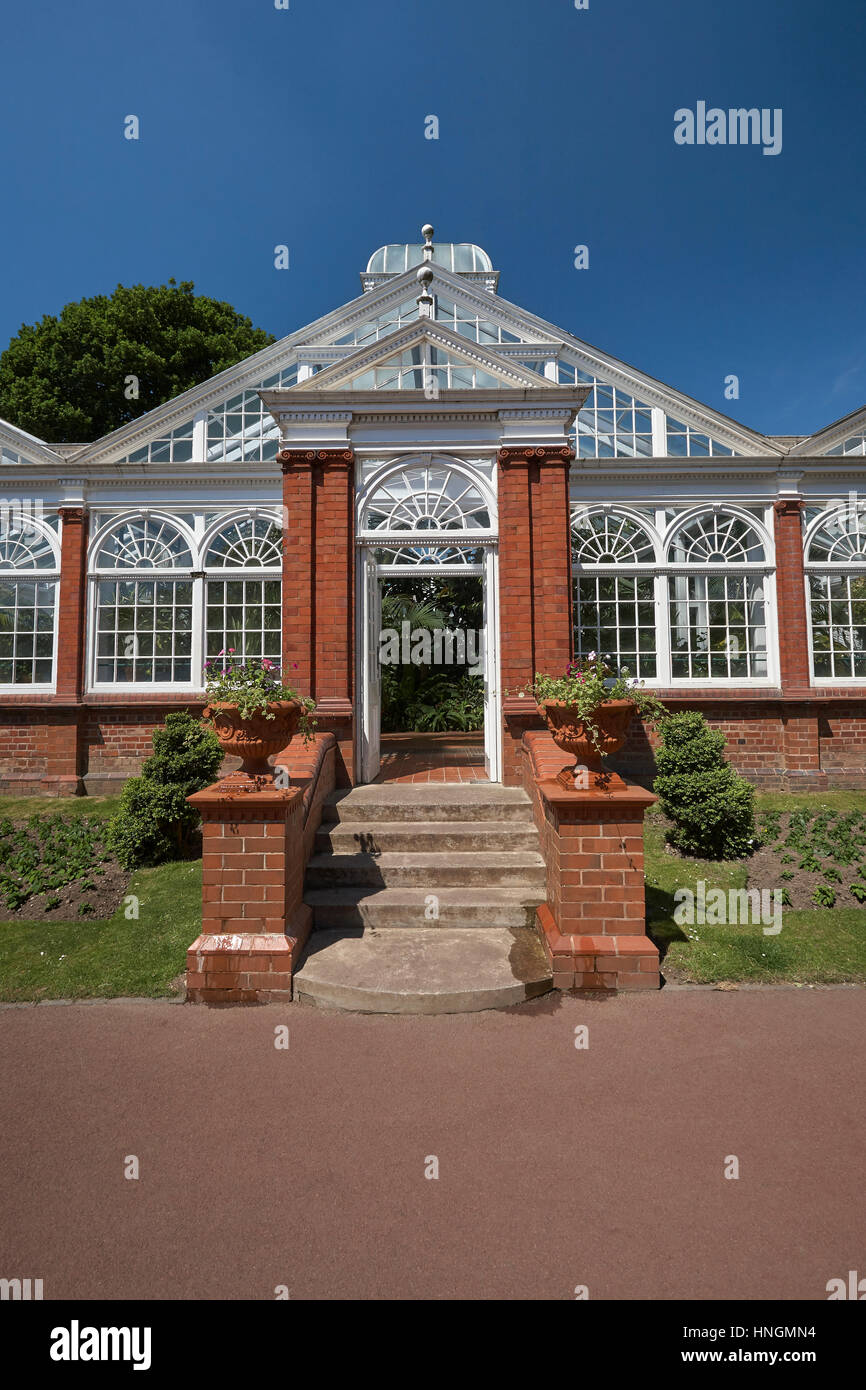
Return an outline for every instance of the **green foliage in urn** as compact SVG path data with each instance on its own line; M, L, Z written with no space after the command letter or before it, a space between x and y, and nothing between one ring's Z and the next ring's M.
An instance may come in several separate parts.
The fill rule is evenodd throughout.
M109 824L105 841L121 864L128 870L184 857L189 852L192 834L199 825L200 815L185 799L215 781L223 760L223 751L214 733L186 710L167 713L164 727L154 731L152 738L154 754L143 763L141 775L128 780L124 786L118 813Z
M541 708L545 701L558 701L568 706L576 718L582 720L590 741L599 747L601 740L600 730L593 717L599 706L609 701L631 701L646 727L655 727L668 717L668 712L658 698L639 681L631 678L627 668L614 669L597 653L590 654L569 664L565 673L557 677L538 672L523 692L532 696Z
M276 716L268 707L274 703L293 701L302 706L298 728L306 741L315 730L315 721L311 716L316 703L313 699L300 695L296 689L283 682L278 664L266 658L249 658L236 661L223 659L234 657L234 649L230 649L205 663L205 685L207 697L212 704L221 702L236 706L242 719L258 716L271 721Z
M658 774L653 785L663 811L675 824L668 836L669 842L683 854L714 860L740 858L753 852L758 839L754 819L755 788L731 767L724 757L725 739L723 734L710 728L702 714L696 711L684 711L670 716L661 728L662 745L656 756Z

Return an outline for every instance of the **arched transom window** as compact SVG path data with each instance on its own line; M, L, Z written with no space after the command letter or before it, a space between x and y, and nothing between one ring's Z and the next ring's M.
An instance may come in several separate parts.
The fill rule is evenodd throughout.
M444 463L432 462L419 464L409 464L390 474L377 485L364 509L362 523L364 529L372 531L487 531L491 529L491 509L480 485L465 474Z
M657 507L635 515L611 506L577 510L572 519L575 654L585 656L597 650L613 664L640 678L662 685L695 682L767 682L770 675L767 608L771 568L769 541L762 520L730 508L715 507L676 515Z
M805 553L810 614L812 674L818 680L866 680L866 516L863 505L853 499L849 505L818 517L808 533Z
M370 481L368 495L360 502L359 531L376 541L375 557L379 565L398 566L438 565L443 566L479 566L483 559L483 545L495 538L495 504L486 484L467 467L457 467L448 459L432 457L405 463Z
M126 684L149 685L191 684L193 673L193 560L191 540L167 517L144 515L123 520L110 528L102 537L96 553L96 569L100 576L95 585L95 682L100 685Z
M148 512L104 524L94 543L92 567L93 629L92 683L98 688L129 684L145 688L203 688L203 660L225 653L228 660L266 656L279 663L281 655L281 586L282 536L275 517L268 515L213 516L197 513L180 518Z
M56 607L59 572L59 553L56 539L49 527L3 507L0 511L0 687L51 686L54 678Z

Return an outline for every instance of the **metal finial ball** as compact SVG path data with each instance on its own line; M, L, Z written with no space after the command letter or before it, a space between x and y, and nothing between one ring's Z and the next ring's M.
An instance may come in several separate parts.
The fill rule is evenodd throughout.
M431 240L434 234L434 230L433 226L429 224L425 224L422 228L422 236L427 240Z
M425 264L419 267L416 277L419 283L428 287L435 275L432 268L429 264Z

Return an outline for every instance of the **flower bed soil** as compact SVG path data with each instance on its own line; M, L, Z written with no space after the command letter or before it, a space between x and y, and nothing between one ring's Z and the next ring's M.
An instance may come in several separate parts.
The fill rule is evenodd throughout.
M106 849L103 840L106 823L81 819L52 828L52 817L46 816L23 821L0 820L0 920L41 922L104 919L111 917L122 902L131 876ZM32 888L33 880L40 875L51 874L54 880L50 886ZM74 829L81 828L75 846L67 849L66 838ZM14 887L9 897L10 884L29 895L18 904ZM38 833L37 822L42 824L43 834Z
M753 855L741 861L747 868L748 888L763 890L785 889L784 907L799 909L866 907L866 812L814 811L796 807L790 812L760 816L756 819L758 844ZM835 901L814 901L814 893L822 885L835 895ZM667 845L667 853L689 863L689 858Z

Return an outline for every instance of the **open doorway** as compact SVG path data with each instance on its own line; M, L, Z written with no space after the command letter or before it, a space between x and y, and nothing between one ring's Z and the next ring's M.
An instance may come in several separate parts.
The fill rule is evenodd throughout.
M483 580L481 575L447 575L440 571L427 574L380 577L381 595L380 663L381 667L381 714L380 781L431 780L467 781L485 779L484 740L485 709Z
M495 678L495 634L489 597L493 575L483 563L455 574L439 565L414 566L411 572L398 572L369 555L363 559L358 577L363 580L359 613L362 628L358 767L360 781L448 781L499 780L498 761L499 738Z

